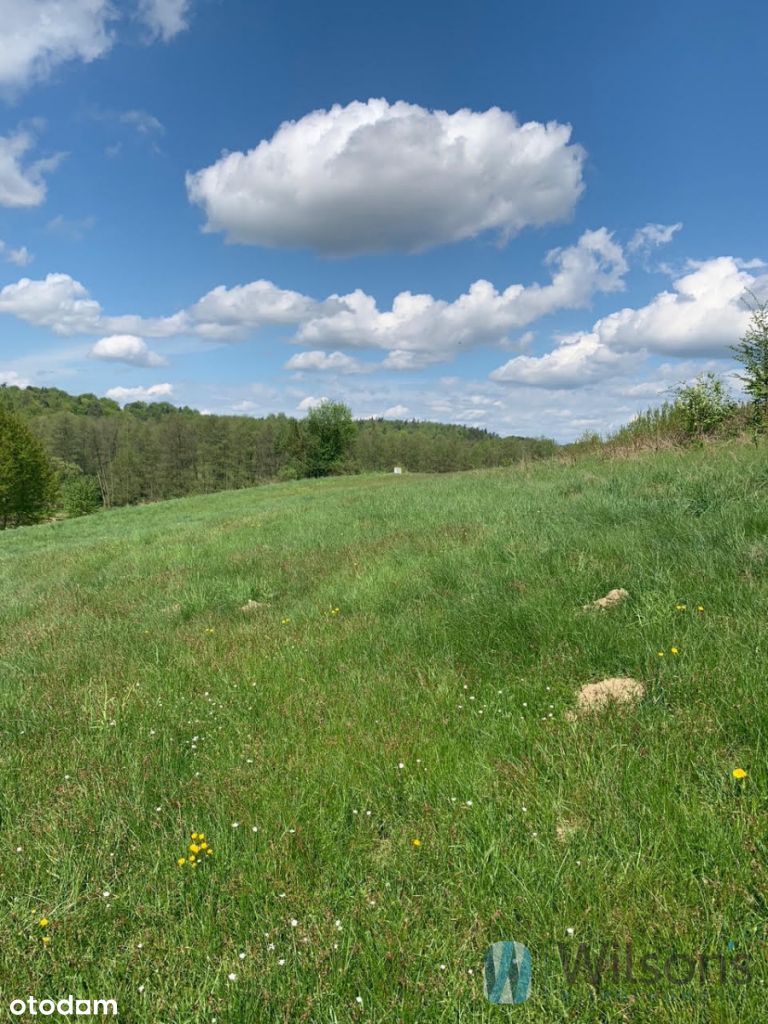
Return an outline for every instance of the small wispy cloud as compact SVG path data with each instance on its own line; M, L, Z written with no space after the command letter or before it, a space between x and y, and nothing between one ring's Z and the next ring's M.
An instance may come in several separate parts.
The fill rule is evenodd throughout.
M33 261L33 257L25 245L15 249L10 247L2 240L0 240L0 256L8 262L20 267L26 266Z
M164 126L158 118L146 111L134 109L121 113L118 117L120 122L133 128L140 134L147 135L163 134L165 130Z

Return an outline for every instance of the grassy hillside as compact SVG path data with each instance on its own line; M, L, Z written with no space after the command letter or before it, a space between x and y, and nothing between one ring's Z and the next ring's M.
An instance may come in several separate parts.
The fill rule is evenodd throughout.
M733 446L608 463L548 464L435 478L379 476L286 484L124 510L0 535L0 1000L76 994L118 999L121 1019L142 1024L309 1022L630 1021L763 1021L767 904L766 711L768 704L768 468L764 449ZM721 955L728 978L680 985L605 982L597 997L582 980L566 985L558 949L614 942L647 952ZM489 942L523 941L533 955L533 993L525 1007L495 1008L483 998L482 957ZM582 685L613 676L634 676L648 688L637 707L573 721L565 717ZM608 612L583 612L582 605L614 587L626 587L630 599ZM199 830L214 852L197 868L177 864ZM752 979L741 985L732 963L746 955ZM731 779L736 766L749 772L742 784Z

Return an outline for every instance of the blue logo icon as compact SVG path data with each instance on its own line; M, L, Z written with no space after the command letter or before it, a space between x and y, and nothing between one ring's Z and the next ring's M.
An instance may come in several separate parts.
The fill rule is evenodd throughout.
M484 981L486 998L493 1004L519 1004L525 1002L530 994L532 967L531 955L527 947L520 943L509 941L503 941L492 944L486 951L484 965Z

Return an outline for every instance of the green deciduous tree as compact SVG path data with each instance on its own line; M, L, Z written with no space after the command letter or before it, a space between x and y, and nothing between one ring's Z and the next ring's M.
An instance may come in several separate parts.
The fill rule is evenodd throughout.
M751 400L755 426L762 431L768 426L768 302L761 302L753 295L752 314L745 334L736 346L732 346L732 350L745 369L740 377Z
M51 463L41 443L22 420L0 407L0 529L39 522L51 508L55 497L56 479Z
M288 441L289 449L300 476L319 477L326 476L341 470L350 452L357 429L348 406L338 402L324 401L311 410Z

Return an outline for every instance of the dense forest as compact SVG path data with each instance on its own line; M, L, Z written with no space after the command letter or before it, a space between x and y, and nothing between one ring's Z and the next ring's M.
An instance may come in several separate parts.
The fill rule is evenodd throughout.
M44 445L64 483L91 484L102 505L108 507L251 486L259 483L304 475L296 458L303 421L281 414L260 418L203 414L187 407L180 408L164 402L133 402L121 408L116 402L90 394L74 396L55 388L20 387L0 386L0 407L21 417ZM501 436L478 428L428 422L373 419L357 421L349 450L339 472L391 471L396 464L411 472L445 472L511 464L522 460L548 457L557 449L553 440Z

